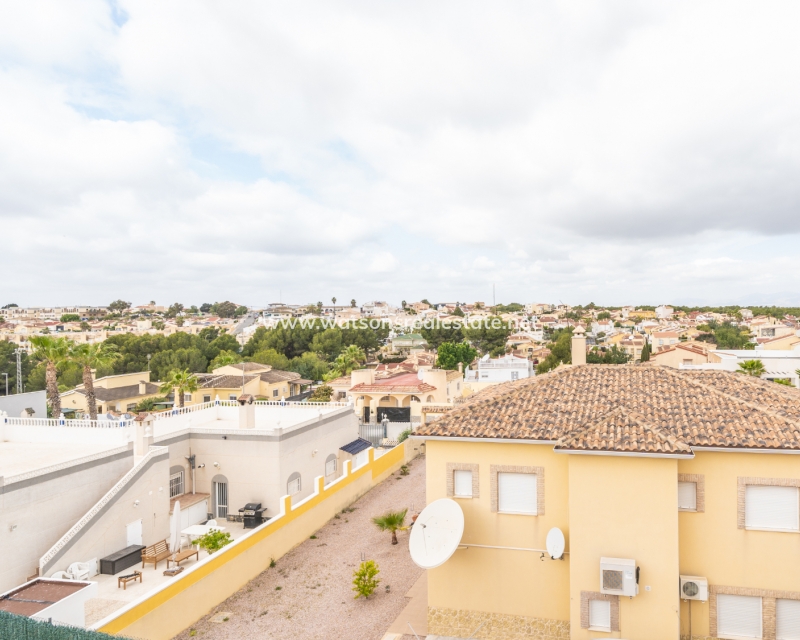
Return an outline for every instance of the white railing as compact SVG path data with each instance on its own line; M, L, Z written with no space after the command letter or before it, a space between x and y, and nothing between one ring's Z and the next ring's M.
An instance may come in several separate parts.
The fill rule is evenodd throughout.
M133 419L123 420L98 420L68 419L28 418L0 416L0 422L7 425L12 426L50 427L117 428L124 428L130 426L135 423Z
M40 575L44 575L46 565L53 559L62 548L96 517L104 507L133 480L142 468L155 457L169 451L168 447L151 447L147 454L136 464L71 528L41 557L39 563Z
M173 417L174 416L192 413L210 408L216 405L217 403L213 402L207 402L195 405L186 406L182 408L175 408L152 414L152 417L156 420ZM220 401L220 405L225 402L230 406L231 401Z
M344 402L322 402L324 403L312 402L284 401L277 400L279 401L256 401L253 403L257 406L270 406L303 408L330 407L338 408L352 406L350 403Z
M11 484L42 476L76 466L129 451L130 447L127 445L103 451L90 455L41 468L4 478L4 484L7 486Z

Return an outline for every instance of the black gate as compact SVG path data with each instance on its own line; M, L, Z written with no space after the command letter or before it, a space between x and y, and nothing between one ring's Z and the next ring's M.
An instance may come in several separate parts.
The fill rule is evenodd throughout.
M410 407L377 407L377 418L378 422L382 422L385 417L390 422L410 422L411 420Z

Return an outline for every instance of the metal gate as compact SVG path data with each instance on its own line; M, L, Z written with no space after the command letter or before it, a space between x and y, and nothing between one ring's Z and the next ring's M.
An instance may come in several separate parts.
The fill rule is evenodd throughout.
M364 439L370 441L375 447L379 446L383 439L387 437L386 432L386 428L383 424L377 423L379 424L361 424L359 427L359 436Z
M216 484L216 518L227 518L228 510L228 498L227 483L217 482Z
M382 422L384 418L388 419L391 422L410 422L410 407L377 407L377 421Z

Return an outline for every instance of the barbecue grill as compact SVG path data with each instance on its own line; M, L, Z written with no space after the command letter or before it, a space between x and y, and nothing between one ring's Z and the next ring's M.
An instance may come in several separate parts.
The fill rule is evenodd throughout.
M261 503L247 503L244 508L238 509L243 518L243 528L254 528L260 525L264 522L264 518L263 513L268 509L262 508Z

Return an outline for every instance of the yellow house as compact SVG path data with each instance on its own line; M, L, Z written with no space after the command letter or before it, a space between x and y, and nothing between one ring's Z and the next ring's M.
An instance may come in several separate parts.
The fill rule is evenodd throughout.
M110 411L123 412L131 412L137 404L143 400L160 396L158 384L150 382L150 371L107 376L93 381L98 414ZM80 415L88 413L85 386L81 384L74 389L61 394L62 411L67 415L72 414Z
M661 348L650 356L651 361L656 364L675 368L679 368L683 365L692 365L705 364L709 362L709 350L701 346L697 343L678 343L671 346Z
M428 634L463 638L562 640L612 638L651 640L800 637L800 489L800 391L755 378L719 371L682 371L651 365L580 365L505 385L474 397L414 434L426 441L427 501L451 497L462 509L466 525L458 547L443 565L428 570ZM567 539L564 559L551 559L545 548L548 532L557 526Z
M313 381L302 379L298 373L273 369L270 365L248 362L218 367L211 374L197 374L200 389L191 396L191 403L209 402L215 400L218 395L221 400L235 400L243 393L251 395L259 399L274 400L288 399L300 394Z

